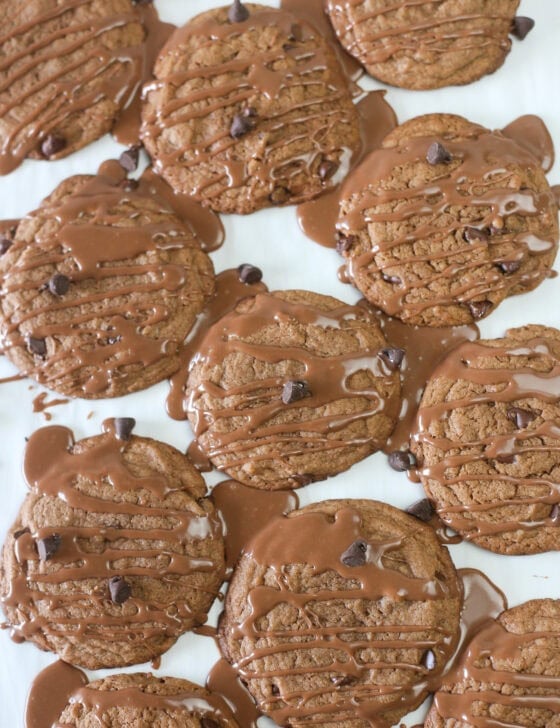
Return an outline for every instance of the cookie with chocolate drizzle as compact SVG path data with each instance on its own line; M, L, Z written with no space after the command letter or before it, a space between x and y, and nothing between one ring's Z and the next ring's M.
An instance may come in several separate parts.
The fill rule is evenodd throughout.
M126 171L115 161L103 164L97 176L75 176L62 182L37 210L20 221L10 248L0 258L0 334L2 347L7 357L24 373L50 389L73 397L94 398L119 396L145 388L171 375L179 366L180 347L214 288L213 266L189 225L178 217L166 201L155 194L149 184L126 179Z
M2 32L0 42L0 175L14 170L27 157L38 159L59 159L85 146L110 130L118 114L130 100L141 81L143 72L145 31L138 11L130 0L63 0L55 3L42 0L11 0L3 4Z
M509 330L504 338L464 343L452 352L435 371L424 392L412 437L412 448L419 462L418 473L428 496L435 504L439 515L446 525L478 545L495 552L509 554L528 554L560 549L560 426L560 331L542 326L533 325Z
M506 297L532 290L548 277L558 249L558 207L543 171L551 165L550 154L540 155L538 142L528 146L521 141L515 122L501 132L488 130L461 117L447 114L432 114L411 119L386 136L382 148L371 153L344 183L338 221L339 251L346 258L349 277L367 299L387 313L408 323L426 326L446 326L472 323L488 315ZM545 144L551 139L541 121L535 117L523 117Z
M30 490L4 545L0 569L0 602L15 641L30 640L42 649L56 652L63 660L91 669L123 666L152 660L170 648L182 633L203 622L222 581L224 570L224 548L221 524L207 495L204 481L187 458L169 445L130 434L135 421L128 418L105 421L105 434L76 442L68 428L56 426L39 429L30 437L25 454L24 471Z
M339 183L348 170L351 156L360 146L358 116L334 50L314 27L287 11L250 3L231 6L204 12L176 31L163 49L155 66L155 81L145 86L142 138L157 171L175 190L189 194L218 212L247 213L272 205L293 204L308 200Z
M468 4L460 0L417 0L413 2L402 0L326 0L326 10L342 46L376 78L392 85L410 89L432 89L452 85L467 84L495 71L502 65L511 48L510 33L522 38L513 21L520 0L469 0Z
M262 712L282 726L318 725L331 728L388 728L423 701L429 691L438 686L442 671L457 642L462 595L460 584L448 553L429 526L387 504L365 500L332 500L312 505L271 521L247 546L234 572L219 629L220 648L247 685Z
M345 304L333 298L305 291L283 291L270 294L264 292L243 301L210 328L192 361L187 386L187 413L200 449L214 465L242 483L264 489L295 488L339 473L383 446L394 427L400 406L399 367L405 352L389 347L381 333L376 316L365 307Z
M468 645L455 669L446 677L442 686L435 695L433 706L424 723L425 728L453 728L459 725L465 728L494 728L498 726L529 726L533 728L554 728L560 724L560 600L545 599L529 601L504 612L497 619L486 622Z

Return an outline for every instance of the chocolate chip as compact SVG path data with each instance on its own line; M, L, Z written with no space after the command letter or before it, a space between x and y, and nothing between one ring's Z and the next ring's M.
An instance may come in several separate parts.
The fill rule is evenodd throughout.
M201 728L220 728L220 724L216 721L210 718L204 717L200 719L200 724Z
M515 455L511 454L502 454L504 455L499 455L495 457L495 461L501 464L513 464L515 461Z
M537 415L531 411L517 407L513 407L508 409L506 413L508 418L515 424L518 429L525 429L530 423L536 419Z
M436 658L434 653L432 650L428 650L422 655L421 663L427 670L431 671L435 669L436 665Z
M345 566L352 567L356 567L363 566L366 562L367 546L367 542L361 540L357 540L342 554L341 561Z
M388 463L391 468L399 472L404 472L416 466L416 457L408 450L405 451L394 451L388 455Z
M56 554L60 547L62 540L60 534L53 534L48 537L37 539L36 544L38 554L41 561L48 561Z
M426 523L431 520L435 512L432 502L429 499L425 498L415 502L405 510L406 512L421 521Z
M66 147L67 143L64 137L54 134L50 134L41 141L41 153L46 158L51 158Z
M340 232L336 232L336 251L340 254L349 250L353 246L356 241L356 236L352 235L346 235Z
M477 241L488 242L489 236L485 229L479 229L472 227L466 227L463 232L463 236L466 241L470 243Z
M382 279L386 282L396 285L398 285L402 283L401 279L400 278L396 276L392 276L384 273L381 273Z
M130 440L131 435L134 428L136 424L136 420L133 418L114 418L114 428L116 437L121 440L126 441Z
M230 136L235 139L238 139L244 136L255 128L256 122L254 117L244 114L236 114L233 118L230 128Z
M47 350L46 339L30 336L29 336L27 340L27 344L29 349L32 353L42 357L46 356Z
M136 170L138 165L139 157L139 146L132 146L121 154L119 160L120 165L128 172L132 172Z
M52 294L57 296L61 296L65 295L68 291L70 287L70 279L66 276L62 274L58 274L53 275L49 281L48 286L49 289Z
M339 167L338 164L330 160L323 160L319 166L318 171L319 176L322 181L327 181L335 174Z
M126 191L132 191L137 189L139 185L138 181L134 179L124 179L120 184L121 187Z
M281 398L283 403L287 405L301 400L312 395L308 385L306 381L290 380L284 384Z
M399 369L403 361L405 354L405 350L398 348L388 348L382 349L379 353L379 357L383 360L391 371L395 371Z
M335 687L342 687L350 685L356 682L356 678L352 676L348 675L341 676L331 677L331 680Z
M479 320L483 318L489 311L492 307L492 302L485 300L483 301L474 301L468 302L468 306L470 310L472 316L474 320Z
M518 16L513 19L511 33L520 40L523 40L533 28L536 22L531 18L523 16Z
M111 599L115 604L121 604L125 602L130 598L132 591L128 582L122 576L114 576L109 579L109 588Z
M251 285L259 282L262 280L263 274L261 269L257 267L250 264L243 264L238 267L238 273L239 281L243 283Z
M426 156L428 163L432 165L441 164L443 163L446 164L450 162L452 158L450 153L441 143L437 142L433 142L429 147Z
M280 690L276 684L272 683L271 688L271 692L273 696L277 696L280 695Z
M282 186L275 188L269 196L270 201L274 204L283 204L287 202L290 197L290 193L288 189Z
M0 239L0 255L4 255L9 249L12 245L14 243L9 238L3 237L1 238Z
M517 260L518 261L503 261L497 265L505 275L509 275L517 271L521 266L521 261Z
M249 13L248 9L238 0L234 0L229 10L228 14L228 18L231 23L238 23L243 22L248 19Z
M15 531L13 535L16 540L20 538L21 536L25 534L30 533L30 529L26 527Z

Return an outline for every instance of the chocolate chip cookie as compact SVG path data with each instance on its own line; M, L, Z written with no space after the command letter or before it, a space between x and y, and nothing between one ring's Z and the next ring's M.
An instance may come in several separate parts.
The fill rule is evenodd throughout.
M387 83L409 89L432 89L450 85L467 84L495 71L502 65L511 47L510 32L519 38L525 37L528 18L514 18L520 0L494 0L490 3L485 0L447 0L408 2L402 0L327 0L326 9L338 38L345 49L365 67L372 76Z
M560 548L560 494L558 488L560 473L560 332L555 329L534 325L509 330L504 338L465 343L453 351L435 371L423 395L412 440L412 447L419 461L418 472L427 494L435 503L438 513L447 525L478 545L498 553L511 554L536 553Z
M305 291L284 291L271 294L261 293L240 303L209 330L192 362L187 385L187 412L200 448L215 466L242 483L264 489L295 488L339 473L383 446L391 432L399 412L400 398L399 367L405 352L387 344L379 328L376 316L365 307L345 304L333 298Z
M514 138L498 131L492 132L461 117L447 114L433 114L411 119L386 136L382 148L371 153L344 183L338 223L338 249L346 259L350 279L373 304L406 323L427 326L444 326L471 323L488 315L506 297L534 289L549 275L558 247L558 208L541 166L542 160Z
M205 483L186 456L164 443L131 435L132 419L117 419L106 421L104 434L75 443L71 431L59 426L43 428L32 435L26 448L24 472L31 489L5 542L0 569L0 601L15 640L30 640L42 649L56 652L63 660L91 669L121 666L148 661L168 650L182 633L204 621L224 574L224 548L220 521L206 495Z
M145 88L142 137L156 169L174 189L192 196L219 212L249 213L266 206L298 203L311 198L338 183L348 170L350 158L360 144L358 117L335 53L323 37L309 24L289 12L251 3L231 5L201 14L176 31L162 51L155 67L156 80Z
M263 712L281 726L319 725L330 728L362 728L394 725L402 715L415 708L438 683L444 664L453 651L457 637L462 592L451 559L431 528L390 505L367 500L334 500L315 504L274 520L259 532L246 548L234 572L219 629L220 650L238 672Z
M0 331L5 354L21 371L51 389L69 396L89 398L112 397L143 389L167 377L179 367L179 352L184 340L214 287L213 266L188 225L180 220L165 201L152 193L151 185L126 179L126 172L115 162L104 164L97 176L79 176L66 179L43 203L40 208L22 220L0 261L1 290L0 305Z

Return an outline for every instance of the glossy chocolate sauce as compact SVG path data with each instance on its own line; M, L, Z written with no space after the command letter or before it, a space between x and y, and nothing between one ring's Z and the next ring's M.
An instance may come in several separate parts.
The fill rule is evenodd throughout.
M35 413L43 413L45 420L49 422L52 418L52 414L46 410L53 407L62 405L67 403L71 400L63 398L48 400L48 393L42 392L35 397L32 402L32 411Z
M57 661L40 672L32 683L27 699L25 721L26 728L52 728L58 724L58 720L73 693L86 685L88 681L86 675L80 670L62 661Z
M242 682L236 671L225 659L221 659L214 666L209 673L206 683L207 689L220 696L226 701L234 716L240 728L257 728L257 720L263 715L258 709L252 697Z
M549 131L544 122L540 117L533 115L525 115L518 118L502 129L502 134L512 139L518 144L531 153L535 158L539 160L544 171L547 172L553 167L555 156L554 145Z

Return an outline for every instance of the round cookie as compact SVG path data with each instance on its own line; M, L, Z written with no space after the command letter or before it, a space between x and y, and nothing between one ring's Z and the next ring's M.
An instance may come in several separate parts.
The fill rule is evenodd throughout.
M149 674L136 673L114 675L92 682L81 688L72 695L56 724L71 728L92 728L100 724L107 728L121 728L125 726L154 726L164 728L238 728L238 724L224 700L201 687L183 679L168 677L159 678Z
M210 328L191 364L187 386L187 413L200 449L213 465L246 485L267 489L295 488L339 473L383 446L394 426L400 408L398 367L404 355L402 350L388 347L377 323L377 317L364 306L351 306L333 298L305 291L282 291L271 294L261 293L245 300Z
M432 89L452 85L467 84L493 72L501 66L510 50L514 19L520 0L467 0L449 0L409 2L401 0L326 0L326 12L343 47L366 68L371 75L384 82L407 89Z
M0 68L0 175L12 171L27 157L42 159L59 159L85 146L110 130L118 113L128 102L142 78L145 31L131 0L97 0L93 2L80 2L41 0L3 0L3 27L0 47L3 60Z
M447 550L439 543L433 529L390 505L367 500L335 500L314 504L270 522L247 546L233 574L218 632L221 651L239 673L263 713L282 726L320 725L325 728L360 728L395 725L401 716L418 706L439 683L441 673L456 644L462 598L461 587Z
M220 521L208 499L203 479L183 454L166 444L129 435L134 422L127 418L106 421L104 434L74 443L71 431L63 427L48 427L34 432L27 445L24 472L31 489L5 542L0 569L0 602L16 640L31 640L42 649L56 652L64 661L91 669L123 666L152 660L170 648L182 633L204 622L224 575L224 548Z
M180 348L214 287L213 267L188 225L178 218L166 202L153 194L150 185L126 179L125 171L114 162L104 164L97 176L78 176L67 179L45 200L39 209L19 222L12 244L0 259L2 294L0 300L0 333L5 354L21 371L51 389L66 395L88 398L112 397L143 389L169 376L178 369Z
M560 332L555 329L532 325L509 330L504 338L465 343L453 351L435 371L423 394L412 439L412 448L419 462L418 473L428 497L434 501L438 514L448 526L478 545L498 553L509 554L537 553L560 548L559 523L560 494L558 488L560 473Z
M385 138L382 148L371 153L344 183L338 222L338 249L346 259L350 278L366 297L385 312L411 325L444 326L472 323L488 315L505 297L532 290L548 276L558 248L558 209L538 157L513 138L499 131L490 131L459 116L444 114L420 116L398 127Z
M483 626L467 648L458 664L435 695L433 706L424 723L425 728L493 728L497 726L530 726L534 728L557 728L560 724L560 664L558 656L560 649L560 600L544 599L529 601L502 613L497 620L492 620Z
M351 156L360 146L358 116L334 51L313 27L289 12L248 2L244 5L220 8L203 13L175 32L161 53L155 67L156 80L145 88L142 139L153 160L155 168L176 191L188 194L219 212L245 214L270 205L294 204L312 198L338 183L348 171Z

